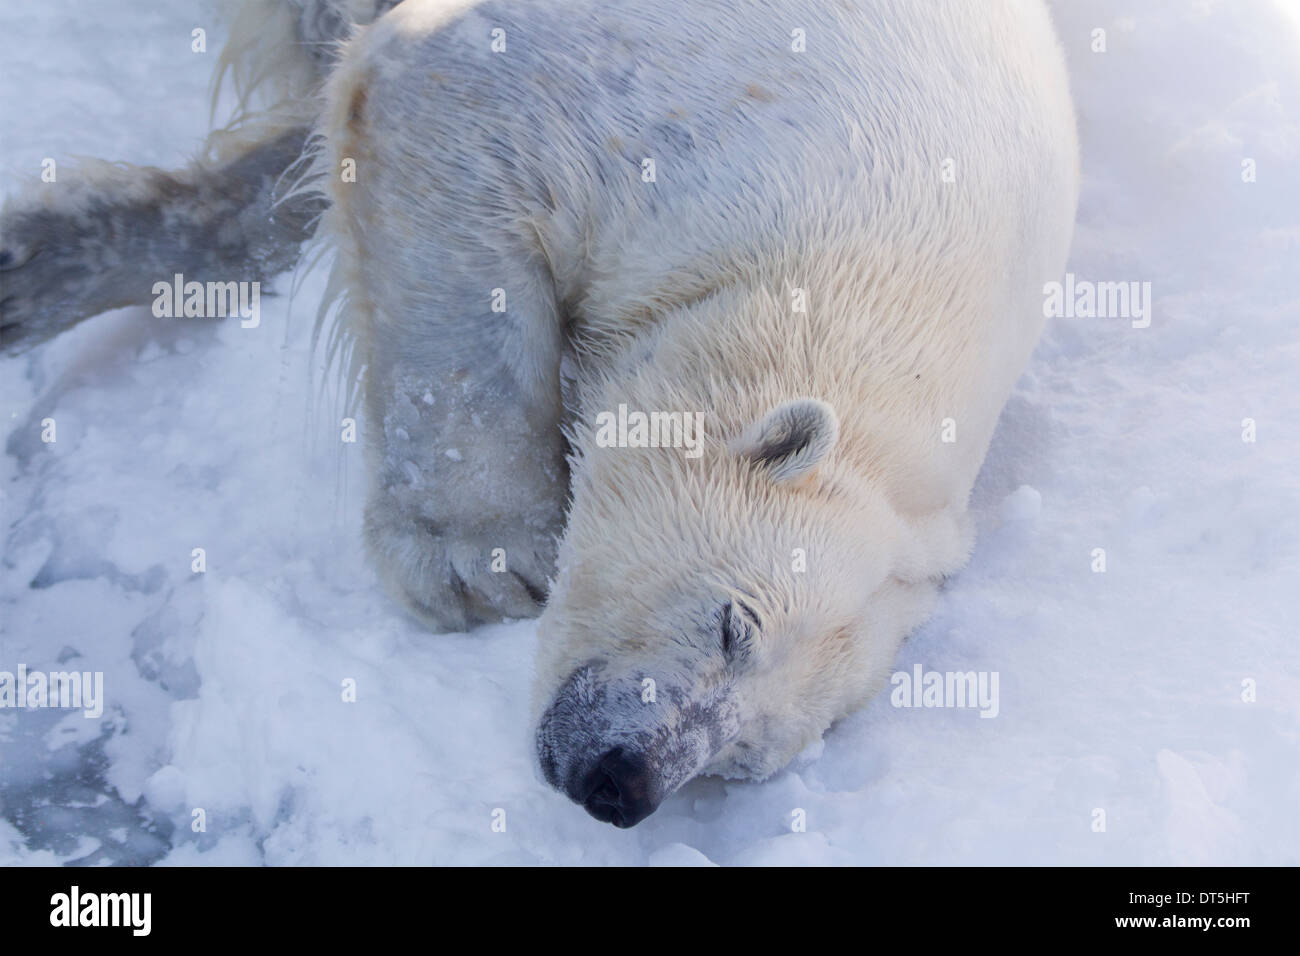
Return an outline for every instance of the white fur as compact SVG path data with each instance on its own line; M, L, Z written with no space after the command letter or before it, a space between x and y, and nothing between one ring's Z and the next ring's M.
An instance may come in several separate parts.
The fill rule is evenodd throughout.
M528 597L486 567L491 548L504 547L521 580L545 577L566 494L561 428L570 433L572 493L556 577L542 625L536 701L540 717L570 676L595 659L608 681L655 682L685 700L726 691L739 711L724 747L690 768L763 777L880 687L900 641L928 612L938 579L963 565L970 547L966 502L1001 409L1041 330L1040 287L1064 268L1077 194L1077 141L1061 52L1038 0L700 2L611 0L468 3L408 0L352 40L328 87L324 155L349 323L364 362L374 478L367 528L381 571L411 606L441 627L528 610ZM595 414L626 403L631 409L703 411L707 442L698 460L664 448L597 448ZM809 458L783 470L756 465L750 454L773 408L805 397L834 411ZM742 657L721 653L716 609L741 599L762 619ZM603 704L629 732L672 721L628 692ZM357 159L358 183L338 181L343 159ZM507 313L489 310L496 288L507 292ZM506 52L491 51L492 30L505 30ZM655 160L657 182L642 181L644 158ZM955 421L956 443L941 441L944 419ZM806 52L792 52L792 30L806 35ZM562 402L561 358L572 371Z

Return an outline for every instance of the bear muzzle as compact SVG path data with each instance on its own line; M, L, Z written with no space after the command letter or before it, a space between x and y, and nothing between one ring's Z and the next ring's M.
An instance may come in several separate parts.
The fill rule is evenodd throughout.
M540 721L537 732L537 756L546 782L586 809L595 818L621 828L633 827L654 812L667 797L700 771L739 731L735 695L724 685L698 696L681 689L661 690L657 701L647 702L640 697L642 679L639 674L604 680L604 665L594 661L577 669L558 691Z

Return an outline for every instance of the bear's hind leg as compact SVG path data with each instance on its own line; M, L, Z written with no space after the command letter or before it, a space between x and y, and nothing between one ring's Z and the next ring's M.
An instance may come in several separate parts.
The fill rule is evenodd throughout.
M0 214L0 353L18 353L43 342L88 317L110 309L151 303L155 281L170 282L178 272L188 281L266 281L292 265L324 204L318 195L302 193L281 201L295 178L286 173L303 153L308 128L271 128L249 140L222 162L200 162L177 171L92 162L23 198L10 200Z

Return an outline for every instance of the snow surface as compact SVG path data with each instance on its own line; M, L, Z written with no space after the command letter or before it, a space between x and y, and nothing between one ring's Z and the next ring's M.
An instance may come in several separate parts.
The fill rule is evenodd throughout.
M1300 864L1300 478L1300 269L1300 5L1286 0L1059 0L1054 9L1071 64L1084 148L1084 185L1071 270L1082 279L1151 281L1155 318L1145 330L1124 319L1055 319L1006 411L973 500L982 535L970 567L948 585L935 618L904 646L897 667L999 672L1001 712L893 708L884 696L838 726L786 771L761 784L695 780L631 832L600 824L540 782L532 766L526 705L536 626L527 622L456 636L428 636L382 595L360 549L361 447L339 442L337 397L317 395L308 336L324 273L303 274L297 294L263 301L262 327L155 320L142 308L99 317L28 356L0 360L5 452L0 458L0 668L103 670L109 706L100 721L61 711L0 711L0 862L721 864L784 863ZM83 154L176 166L197 148L208 126L207 91L222 34L206 10L186 3L44 1L0 6L0 161L6 193L37 190L41 158ZM189 52L193 27L209 29L209 53ZM1108 52L1090 52L1092 28L1106 28ZM207 573L190 573L194 547L206 548ZM45 417L57 420L57 442L38 439ZM1242 159L1256 160L1257 182L1242 182ZM343 703L340 683L355 679L358 701ZM1093 572L1093 548L1106 549L1106 573ZM1244 418L1257 422L1257 442L1242 442ZM206 811L206 833L191 830L193 809ZM794 810L806 811L807 832L791 832ZM506 810L506 832L491 828L495 808Z

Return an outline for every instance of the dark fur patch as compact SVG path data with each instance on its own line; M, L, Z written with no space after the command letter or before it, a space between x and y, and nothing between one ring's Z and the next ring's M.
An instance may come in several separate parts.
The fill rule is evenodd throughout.
M772 440L766 441L762 447L752 456L753 460L761 464L771 464L798 453L808 446L813 437L813 429L806 427L802 427L796 422L781 435Z

